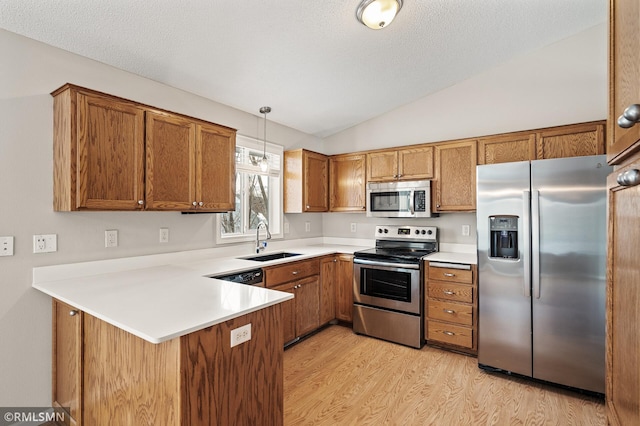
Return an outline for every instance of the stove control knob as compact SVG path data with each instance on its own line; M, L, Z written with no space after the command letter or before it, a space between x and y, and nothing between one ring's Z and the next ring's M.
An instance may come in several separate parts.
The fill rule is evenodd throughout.
M378 233L383 233L383 232L382 228L379 228L378 231Z
M385 235L386 234L389 232L388 229L385 228L384 231Z
M426 232L427 231L423 230L421 232L422 235L426 234Z
M415 234L419 234L421 232L419 230L415 230Z
M433 233L433 231L432 230L428 230L427 233L428 235L432 235Z

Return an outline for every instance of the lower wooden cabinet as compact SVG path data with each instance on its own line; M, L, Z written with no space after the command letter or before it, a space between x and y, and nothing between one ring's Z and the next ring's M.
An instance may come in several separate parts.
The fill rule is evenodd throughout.
M478 319L477 306L477 265L430 262L425 269L426 296L425 301L425 337L428 344L444 347L477 356L477 323Z
M336 311L335 313L336 319L347 322L353 322L353 255L342 254L337 255L335 288L336 294Z
M336 275L338 256L336 255L332 255L321 258L320 263L320 277L321 281L320 302L320 324L322 325L328 323L336 318Z
M320 279L318 275L313 276L279 285L271 288L274 290L282 291L294 294L294 299L284 302L285 306L283 314L283 334L284 344L293 340L319 328L320 324Z
M69 407L70 424L98 426L105 425L211 425L246 424L283 425L283 369L282 308L279 304L158 344L148 342L88 314L77 311L61 302L53 300L53 407ZM250 323L255 331L249 341L230 348L231 331Z

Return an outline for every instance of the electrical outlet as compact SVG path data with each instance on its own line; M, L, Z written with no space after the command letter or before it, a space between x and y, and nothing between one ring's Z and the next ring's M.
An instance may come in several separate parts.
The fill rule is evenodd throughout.
M231 347L233 347L250 340L251 338L251 323L245 325L235 329L231 331Z
M5 237L0 237L0 256L13 256L14 254L14 237L12 236L3 236Z
M40 253L57 252L57 234L47 234L45 235L33 235L33 253Z
M469 225L462 225L462 236L469 236L470 234L470 229Z
M350 232L354 233L355 232L357 231L357 224L355 223L351 223L350 226Z
M305 222L305 232L310 232L311 229L310 222Z
M290 226L288 222L284 222L284 233L287 234L290 232Z
M118 245L118 231L116 230L106 230L105 233L105 247L109 248L112 247L117 247Z
M162 243L168 243L169 241L169 229L167 228L160 228L159 235L159 242Z

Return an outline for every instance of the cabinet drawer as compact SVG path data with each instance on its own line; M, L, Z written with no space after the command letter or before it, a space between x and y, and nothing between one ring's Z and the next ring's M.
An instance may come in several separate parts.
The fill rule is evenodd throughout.
M429 319L435 319L469 326L473 326L473 309L471 305L466 305L458 303L453 303L434 300L428 300L427 314Z
M444 267L436 267L429 265L428 276L429 280L437 280L449 282L456 282L463 283L472 284L473 280L473 273L471 269L467 270L463 269L450 268Z
M288 263L281 266L270 268L265 271L266 286L269 287L310 276L314 275L318 275L320 270L319 265L319 259L315 258L310 260Z
M433 282L428 282L428 288L427 290L429 298L435 298L461 302L472 303L473 301L473 297L474 287L466 285L431 281Z
M473 348L473 330L469 328L460 326L452 325L435 321L428 321L427 340L439 341L445 343L451 344L467 348Z

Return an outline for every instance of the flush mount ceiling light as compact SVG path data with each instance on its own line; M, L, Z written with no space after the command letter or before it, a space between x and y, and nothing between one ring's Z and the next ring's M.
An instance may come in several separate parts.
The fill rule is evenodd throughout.
M383 28L391 23L403 5L403 0L362 0L356 11L357 20L371 29L379 29Z
M263 152L263 156L260 163L260 168L262 172L268 172L268 160L266 156L266 142L267 144L266 135L266 121L267 123L266 114L271 113L271 107L265 106L260 108L260 113L264 115L264 131L263 135L264 137Z

